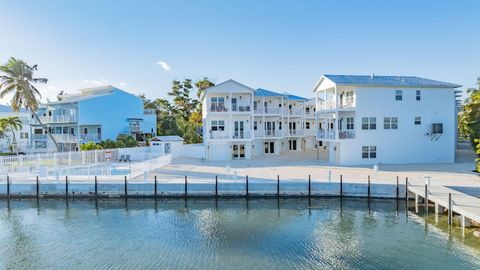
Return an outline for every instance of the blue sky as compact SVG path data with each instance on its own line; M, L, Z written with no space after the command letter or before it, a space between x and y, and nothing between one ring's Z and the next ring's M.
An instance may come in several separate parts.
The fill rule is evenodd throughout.
M311 97L312 86L323 73L348 74L413 75L462 84L463 88L475 86L476 79L480 74L480 1L234 1L19 1L2 1L0 12L2 23L0 30L0 62L4 63L11 56L23 59L30 63L39 65L39 75L50 79L49 83L41 87L43 96L53 98L61 89L71 93L77 89L109 83L135 93L144 93L150 98L165 97L173 79L191 78L195 80L207 76L217 83L232 78L255 88L259 87ZM167 63L171 70L163 69L159 61Z

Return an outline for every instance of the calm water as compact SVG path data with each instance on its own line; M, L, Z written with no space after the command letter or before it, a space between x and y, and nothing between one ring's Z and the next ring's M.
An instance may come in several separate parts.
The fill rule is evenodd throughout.
M425 223L423 219L412 214L406 215L405 205L401 202L378 200L369 202L360 199L264 200L192 200L186 201L121 200L113 201L71 201L67 204L63 200L38 201L34 200L5 202L0 200L0 269L480 269L480 249L476 246L478 239L463 240L454 233L450 234L440 227Z

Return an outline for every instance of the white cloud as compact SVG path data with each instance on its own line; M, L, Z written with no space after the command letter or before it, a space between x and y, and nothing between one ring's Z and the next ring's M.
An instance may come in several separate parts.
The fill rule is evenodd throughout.
M159 65L166 71L170 71L171 69L171 68L166 62L162 61L158 61L157 64L158 65Z

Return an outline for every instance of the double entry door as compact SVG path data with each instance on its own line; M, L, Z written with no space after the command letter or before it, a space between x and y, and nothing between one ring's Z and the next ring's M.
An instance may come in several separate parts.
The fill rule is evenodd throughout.
M275 143L273 142L264 142L264 153L267 154L275 154Z
M241 139L246 138L245 129L245 121L234 121L234 138L236 138Z
M245 144L233 144L232 147L232 159L236 160L239 159L244 159L245 157Z

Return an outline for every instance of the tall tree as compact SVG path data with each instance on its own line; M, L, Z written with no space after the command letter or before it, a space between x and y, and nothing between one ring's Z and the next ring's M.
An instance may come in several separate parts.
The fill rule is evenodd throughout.
M11 131L13 140L13 150L14 148L16 153L18 156L18 147L15 132L17 130L22 129L23 125L21 121L18 117L14 116L10 117L2 118L0 120L0 129L4 131L5 132L9 130Z
M14 94L11 101L12 111L17 112L23 107L31 111L35 118L46 132L56 147L57 151L61 151L56 141L50 132L41 121L36 113L41 95L37 88L33 85L37 83L47 83L47 78L35 78L34 73L37 69L37 65L30 66L24 61L11 57L5 65L0 66L0 70L2 74L0 77L0 99L9 94Z
M200 97L205 90L210 87L214 86L215 84L208 79L208 77L204 77L203 79L199 80L195 83L195 85L197 88L197 98L201 98Z
M467 93L471 95L463 102L465 103L462 110L459 114L458 123L459 133L464 137L468 137L472 143L472 145L475 145L475 140L480 138L480 80L477 81L478 89L472 88L467 89Z

